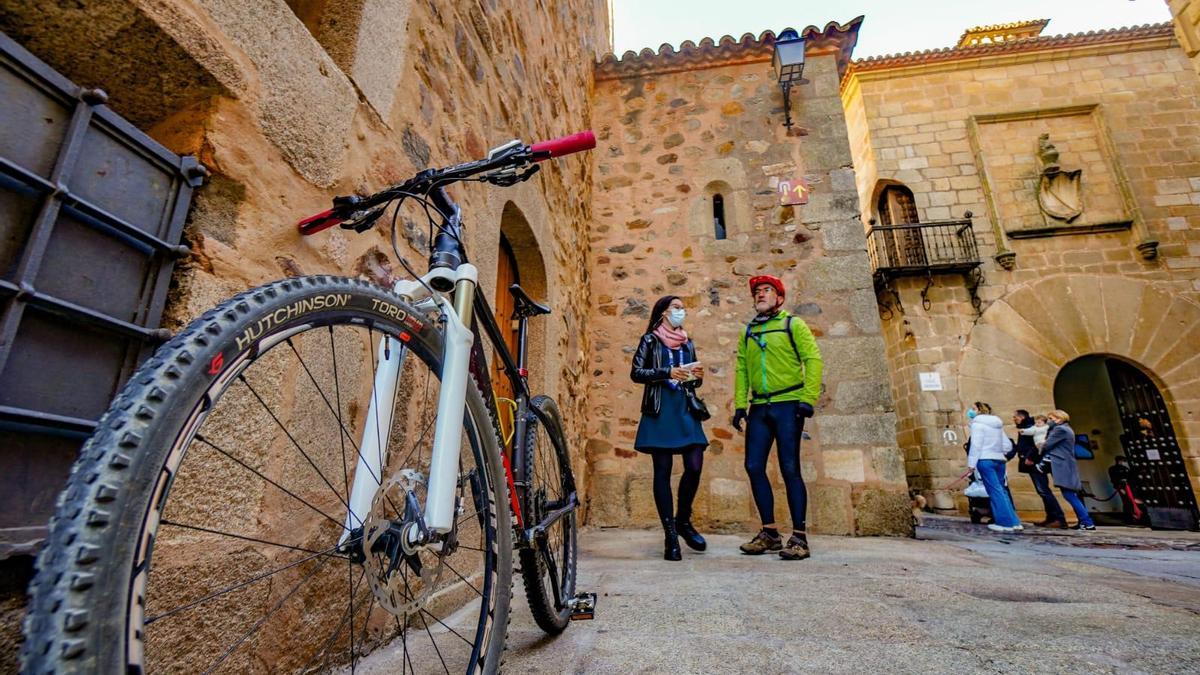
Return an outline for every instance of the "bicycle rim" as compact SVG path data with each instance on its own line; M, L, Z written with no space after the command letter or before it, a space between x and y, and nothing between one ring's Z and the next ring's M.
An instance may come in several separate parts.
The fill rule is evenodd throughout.
M536 623L546 632L556 634L564 630L569 620L571 609L565 604L574 596L577 576L577 527L576 510L572 509L547 528L545 540L521 551L521 570L527 598ZM530 423L526 448L526 468L528 484L525 501L526 526L531 527L566 505L575 487L565 448L555 444L552 434L563 444L557 408L551 399L538 395L529 404L542 412L555 428L549 428L540 418Z
M313 278L283 282L242 295L208 314L158 352L156 373L140 372L101 425L126 432L97 434L80 463L111 456L135 432L145 447L128 459L129 497L121 505L121 524L92 546L113 589L128 588L127 602L96 613L83 637L110 637L114 623L122 628L123 660L130 671L237 672L319 672L355 668L361 658L384 647L397 653L403 669L468 672L494 669L503 650L511 571L502 483L497 481L494 425L477 387L469 386L460 460L456 546L390 556L379 533L406 516L408 492L423 505L440 380L441 337L433 322L377 289L338 278ZM375 369L383 358L404 360L399 383L389 401L373 386ZM361 471L369 472L374 495L365 513L349 509L351 487ZM370 437L389 442L378 473L359 463ZM392 424L367 428L370 407L393 410ZM165 378L161 361L174 362L185 351L191 366ZM69 616L29 623L44 630L69 624ZM152 420L139 428L137 417L148 409ZM156 402L165 414L152 414Z

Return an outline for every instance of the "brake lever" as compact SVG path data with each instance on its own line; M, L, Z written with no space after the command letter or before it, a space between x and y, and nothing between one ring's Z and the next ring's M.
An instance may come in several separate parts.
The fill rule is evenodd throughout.
M376 222L384 213L387 207L378 207L364 213L360 216L341 223L339 227L349 230L353 230L357 233L362 233L372 228Z
M508 187L528 180L541 169L540 165L534 164L529 166L519 173L513 168L509 168L491 173L484 176L484 180L491 184L503 187Z

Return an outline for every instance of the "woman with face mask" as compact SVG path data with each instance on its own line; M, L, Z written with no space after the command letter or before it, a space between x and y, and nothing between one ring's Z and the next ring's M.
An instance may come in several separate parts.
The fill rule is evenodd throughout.
M1002 420L993 414L990 405L983 402L975 402L967 411L966 415L970 423L970 434L968 454L968 468L977 471L986 489L994 521L987 527L994 531L1008 533L1023 530L1008 492L1006 482L1006 462L1013 442L1004 434Z
M633 359L631 377L633 381L645 385L641 407L641 416L634 445L637 451L651 455L653 462L653 496L665 533L664 560L681 561L680 536L691 549L704 551L707 543L691 524L692 503L698 489L703 460L708 441L702 428L703 404L697 402L695 391L703 382L704 368L698 361L694 345L683 328L687 313L680 298L667 296L658 300L653 307L646 332L640 340ZM673 459L677 454L683 458L683 470L678 489L678 502L673 514L671 479Z

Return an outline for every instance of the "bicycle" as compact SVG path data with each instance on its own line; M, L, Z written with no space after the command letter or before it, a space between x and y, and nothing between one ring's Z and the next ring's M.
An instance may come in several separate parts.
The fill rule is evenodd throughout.
M31 591L22 658L28 672L297 671L355 668L361 656L386 646L398 653L403 673L418 664L474 673L498 671L505 647L512 590L513 551L517 550L528 603L537 625L554 635L573 618L591 618L595 596L576 592L578 499L558 408L550 397L531 395L526 366L527 321L551 311L513 284L519 348L515 359L505 343L462 245L462 211L445 191L449 184L470 180L505 187L531 178L542 160L595 147L594 135L588 132L528 146L516 140L489 151L487 158L442 169L429 169L368 197L336 197L332 208L297 224L307 236L336 225L361 233L373 227L392 206L392 247L413 280L397 280L390 290L356 279L316 275L282 280L244 292L200 316L137 370L85 445L60 496ZM417 277L397 247L397 213L406 199L421 203L432 228L428 273ZM479 328L491 342L515 393L511 462L492 394Z

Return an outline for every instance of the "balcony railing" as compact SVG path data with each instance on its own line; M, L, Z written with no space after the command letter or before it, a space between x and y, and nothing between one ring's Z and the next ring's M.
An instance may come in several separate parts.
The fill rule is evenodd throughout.
M904 312L899 289L891 280L903 276L924 276L928 279L920 294L922 305L928 311L932 305L929 292L934 283L934 274L963 274L971 303L977 312L981 311L981 300L976 291L983 282L977 243L972 228L971 215L968 211L963 219L881 226L873 224L867 234L868 252L873 272L875 287L883 318L890 319L895 311Z
M968 273L981 264L969 212L966 218L914 224L873 225L867 233L868 251L873 272L877 278L944 273Z

